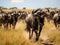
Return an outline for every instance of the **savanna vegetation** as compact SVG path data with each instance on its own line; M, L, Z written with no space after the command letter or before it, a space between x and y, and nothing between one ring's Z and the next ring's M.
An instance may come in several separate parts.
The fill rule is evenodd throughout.
M52 21L51 23L50 23L46 21L43 23L45 24L42 30L41 35L38 41L36 42L34 42L35 37L34 39L35 36L34 35L30 41L29 38L28 33L29 32L25 31L26 24L24 23L26 22L21 21L17 22L15 29L5 29L0 27L0 45L56 45L60 45L60 30L56 29ZM19 9L15 8L17 7L11 8L9 9L0 7L0 9L1 9L6 12L15 11L21 11L19 10L23 11L30 12L33 10L31 9L25 9L27 8ZM59 9L55 8L50 8L50 11L60 10ZM45 9L42 10L46 11L46 7ZM2 25L2 27L3 27L3 26ZM49 43L50 44L48 44L48 43Z

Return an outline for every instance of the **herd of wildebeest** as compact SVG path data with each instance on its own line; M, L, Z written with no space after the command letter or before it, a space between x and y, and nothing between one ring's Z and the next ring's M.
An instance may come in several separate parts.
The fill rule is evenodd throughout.
M43 10L39 8L40 9L35 9L31 11L33 12L28 13L24 11L20 11L16 12L16 11L9 12L7 13L1 10L0 13L0 28L3 24L4 28L8 29L8 25L9 25L10 29L12 24L14 30L16 25L16 22L17 24L18 20L23 19L21 20L25 20L26 26L26 27L25 31L26 29L29 33L29 39L31 39L33 35L33 32L35 32L36 36L36 41L40 40L39 39L40 34L44 25L45 19L46 18L49 23L51 20L53 21L56 28L58 28L60 23L60 10L56 11L50 11L48 8L47 11L43 11Z

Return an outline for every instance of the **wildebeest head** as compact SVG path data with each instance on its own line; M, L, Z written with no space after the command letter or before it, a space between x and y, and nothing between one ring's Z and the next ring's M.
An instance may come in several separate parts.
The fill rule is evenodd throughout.
M34 15L33 13L34 16L44 18L46 14L45 12L40 9L36 11L35 11Z
M24 21L25 17L26 19L27 13L23 11L23 13L22 11L19 15L19 19L23 19Z

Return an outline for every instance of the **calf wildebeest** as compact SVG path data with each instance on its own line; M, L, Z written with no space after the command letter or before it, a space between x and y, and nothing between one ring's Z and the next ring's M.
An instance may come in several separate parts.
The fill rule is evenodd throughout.
M27 26L26 24L27 27L26 28L29 33L29 39L31 39L33 35L33 32L35 32L36 36L36 41L38 41L40 34L44 25L44 18L46 14L46 13L41 10L42 9L38 9L34 11L31 11L33 12L26 17L26 22Z

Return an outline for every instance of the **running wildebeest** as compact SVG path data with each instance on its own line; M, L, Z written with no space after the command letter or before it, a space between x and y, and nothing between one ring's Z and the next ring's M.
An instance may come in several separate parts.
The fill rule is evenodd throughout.
M2 27L2 14L0 14L0 27Z
M20 19L24 20L26 18L27 14L25 11L20 11L18 12L19 16L19 20Z
M0 25L1 27L3 23L4 28L8 29L9 26L11 28L12 25L13 29L15 29L16 24L19 19L25 19L27 14L26 12L22 12L22 11L18 13L19 12L13 11L11 12L6 12L8 13L4 12L1 12L0 17ZM20 14L19 15L19 13L20 13Z
M11 25L12 25L14 30L15 28L15 26L18 20L18 18L19 14L15 12L7 12L9 13L4 13L2 17L2 23L4 27L4 28L8 29L8 25L11 29Z
M60 20L60 11L58 11L54 14L53 18L54 22L56 28L59 28Z
M48 8L46 12L47 16L46 14L47 23L48 21L50 23L53 19L53 17L55 13L54 11L50 11Z
M4 28L7 28L7 15L9 15L2 10L0 10L0 26L2 27L3 24Z
M8 22L10 25L10 29L12 24L13 28L14 29L15 29L16 23L17 23L19 14L15 12L13 12L13 13L8 15Z
M36 41L38 41L40 34L44 25L44 18L46 14L46 13L41 10L42 9L38 9L34 11L33 10L31 14L29 14L26 18L26 25L27 27L26 28L29 33L29 39L31 39L33 35L33 32L35 32L36 36Z
M8 15L7 13L3 13L2 22L2 23L5 29L6 28L7 30L8 26L8 17L7 19Z

